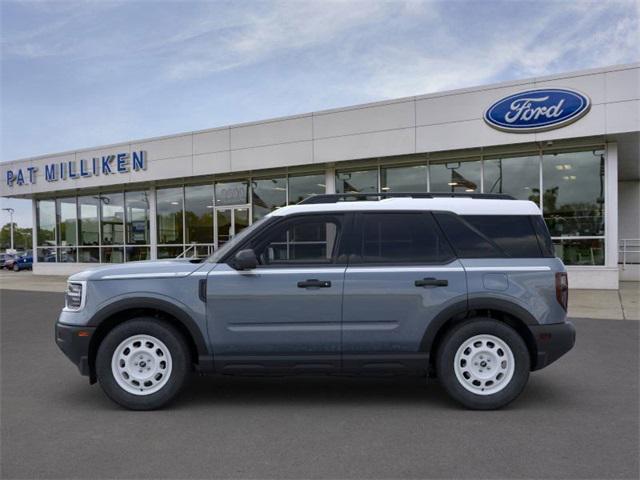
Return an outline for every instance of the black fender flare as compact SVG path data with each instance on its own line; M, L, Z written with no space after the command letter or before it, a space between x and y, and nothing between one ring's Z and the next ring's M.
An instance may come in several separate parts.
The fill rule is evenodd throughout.
M115 301L100 309L89 321L87 326L99 327L105 319L124 311L136 309L151 309L160 311L172 316L188 331L191 336L196 347L198 356L206 356L210 355L209 350L201 329L196 322L185 310L174 304L168 301L157 298L143 297L130 297Z
M507 300L495 298L479 297L481 298L471 298L451 304L434 317L427 327L420 346L421 351L430 354L433 346L434 341L444 325L450 320L455 318L462 319L466 317L470 311L477 310L496 310L506 313L524 323L526 326L539 324L533 315L524 308L514 302Z

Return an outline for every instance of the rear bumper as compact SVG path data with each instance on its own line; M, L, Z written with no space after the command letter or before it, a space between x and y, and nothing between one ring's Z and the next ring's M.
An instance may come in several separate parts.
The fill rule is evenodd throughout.
M86 327L74 326L56 323L55 328L55 336L57 345L62 351L78 368L81 374L85 376L90 376L89 359L89 347L92 336L95 331L94 327Z
M543 368L552 363L573 348L575 343L576 333L574 325L570 322L556 324L529 326L536 344L537 350L537 356L535 364L532 366L532 370L537 370Z

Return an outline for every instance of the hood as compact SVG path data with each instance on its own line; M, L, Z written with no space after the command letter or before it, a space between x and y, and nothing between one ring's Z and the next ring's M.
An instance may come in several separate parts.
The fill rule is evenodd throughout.
M194 261L191 259L173 259L169 260L146 261L131 262L123 264L100 266L77 273L68 278L72 281L99 280L108 280L144 278L175 278L184 277L189 275L202 267L204 263Z

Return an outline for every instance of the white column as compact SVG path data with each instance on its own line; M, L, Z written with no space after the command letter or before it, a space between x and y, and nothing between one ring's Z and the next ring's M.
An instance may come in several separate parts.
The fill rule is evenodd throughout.
M335 186L335 165L328 165L325 172L325 193L332 194L336 193Z
M36 199L32 199L32 253L34 266L33 267L35 271L36 265L38 263L37 258L37 203Z
M613 142L606 145L605 164L605 263L607 267L618 268L618 152L617 143Z
M156 190L153 186L149 188L149 205L150 227L150 253L152 261L157 259L157 219L156 196Z

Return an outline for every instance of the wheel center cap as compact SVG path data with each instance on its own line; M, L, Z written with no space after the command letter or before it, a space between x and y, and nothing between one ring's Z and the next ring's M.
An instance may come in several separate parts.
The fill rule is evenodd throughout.
M479 364L483 367L486 367L487 366L487 362L485 361L483 361Z
M139 364L142 368L146 367L146 363L145 361L141 361Z

